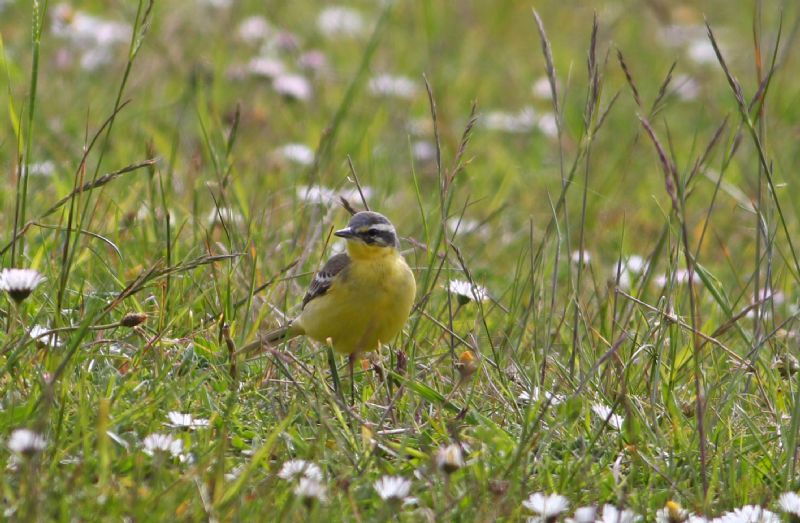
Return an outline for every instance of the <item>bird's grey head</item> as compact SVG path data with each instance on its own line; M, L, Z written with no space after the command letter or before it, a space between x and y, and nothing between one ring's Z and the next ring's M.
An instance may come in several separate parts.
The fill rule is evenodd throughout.
M384 216L376 212L365 211L354 214L347 227L334 233L336 236L352 240L360 241L368 245L379 247L390 247L399 248L399 241L395 229L391 222Z

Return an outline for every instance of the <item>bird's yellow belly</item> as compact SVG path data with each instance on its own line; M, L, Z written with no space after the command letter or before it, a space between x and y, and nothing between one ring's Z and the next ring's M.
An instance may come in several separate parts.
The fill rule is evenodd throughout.
M375 350L380 343L389 343L396 337L406 322L412 306L416 290L413 274L403 260L394 261L380 260L374 262L359 260L353 262L341 280L334 283L326 294L309 302L298 320L306 335L325 344L330 339L336 352L349 354Z

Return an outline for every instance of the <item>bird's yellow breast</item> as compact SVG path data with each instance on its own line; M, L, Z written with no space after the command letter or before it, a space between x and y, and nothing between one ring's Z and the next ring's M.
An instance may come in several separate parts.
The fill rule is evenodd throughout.
M296 321L307 336L322 342L331 341L336 352L349 354L375 350L380 343L389 343L396 337L408 319L416 292L414 276L402 256L393 248L382 248L356 244L348 247L351 260L349 264L336 278L327 293L310 301Z

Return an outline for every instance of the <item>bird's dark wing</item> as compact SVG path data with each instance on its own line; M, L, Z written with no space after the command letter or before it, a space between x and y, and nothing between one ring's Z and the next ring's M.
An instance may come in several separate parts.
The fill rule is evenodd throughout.
M302 308L305 308L308 302L316 298L325 294L329 289L335 277L347 268L350 263L350 259L347 253L340 253L331 257L322 268L316 273L302 302Z

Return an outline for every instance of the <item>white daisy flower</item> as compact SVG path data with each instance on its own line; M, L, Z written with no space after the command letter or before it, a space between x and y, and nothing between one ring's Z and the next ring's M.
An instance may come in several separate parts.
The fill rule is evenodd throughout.
M297 59L297 65L302 69L318 73L327 71L329 67L326 55L321 50L311 50L301 54Z
M417 140L412 143L412 157L419 162L426 162L433 161L436 156L436 148L434 144L425 140Z
M690 59L699 65L716 64L718 60L712 44L707 38L699 38L689 43L687 53Z
M320 481L306 477L301 477L298 483L294 490L294 494L307 502L311 502L315 500L319 501L321 503L327 503L327 495L325 486Z
M603 420L608 420L608 425L617 430L622 430L624 423L624 417L617 414L612 414L612 409L606 405L597 403L592 406L592 410L597 416Z
M780 523L781 519L778 515L770 511L759 506L752 505L748 505L726 513L717 520L720 523Z
M66 3L56 5L51 12L51 30L55 36L67 39L84 48L101 47L116 44L124 44L130 42L132 28L127 24L103 19L75 9Z
M38 271L31 269L5 269L0 272L0 289L6 292L16 303L20 303L28 297L45 279Z
M517 396L518 402L538 402L541 396L539 387L533 387L530 392L524 391ZM554 394L548 391L544 391L544 399L549 401L551 406L555 406L561 404L566 400L566 396L559 394Z
M446 220L446 224L448 231L453 234L466 234L471 233L479 229L482 225L480 221L459 216L455 216Z
M523 501L522 504L525 508L537 514L543 522L549 522L554 521L557 517L568 509L569 503L568 499L563 496L556 494L551 494L547 495L538 492L530 495L528 499Z
M158 433L153 433L144 438L142 442L145 453L151 456L161 453L168 454L174 457L180 457L183 450L183 441L172 437L171 435Z
M635 254L630 256L624 261L623 265L624 269L637 274L641 273L647 268L648 264L642 256L636 255Z
M509 133L525 133L530 131L537 125L538 121L537 115L532 107L525 107L517 113L510 113L502 111L492 111L488 113L481 119L483 124L487 129Z
M548 76L542 76L535 81L532 87L532 93L535 99L539 99L544 101L548 101L552 100L552 94L550 82Z
M331 6L323 9L319 14L317 20L317 26L320 32L324 35L331 38L340 37L353 37L361 35L365 32L366 25L363 17L360 12L352 8L341 6Z
M285 74L286 68L284 64L280 59L268 56L259 56L251 59L248 63L246 69L248 73L254 76L273 79Z
M274 154L288 161L306 166L310 165L314 162L315 154L311 148L304 144L298 143L288 143L274 150Z
M288 481L304 478L312 480L320 483L323 479L322 471L315 463L300 459L293 459L284 463L278 473L278 477Z
M210 210L206 219L210 227L221 223L239 225L244 224L244 216L238 211L234 209L226 207L218 207Z
M440 447L435 458L436 464L439 469L449 475L461 468L465 465L462 448L457 444L452 444Z
M209 426L209 420L204 418L195 418L190 414L181 413L176 411L172 411L168 413L169 424L167 425L175 428L183 428L195 430L199 428L204 428Z
M552 112L548 112L542 114L537 121L537 127L544 135L549 137L554 138L558 136L558 124L555 116Z
M488 291L485 287L462 280L450 280L446 288L450 293L456 295L460 303L465 304L470 301L486 301L490 298Z
M701 87L699 82L690 76L683 74L679 75L676 75L673 81L674 87L675 85L674 91L680 100L685 101L693 101L697 99L701 92Z
M565 520L566 523L595 523L595 519L596 511L595 507L591 506L579 507L581 508L576 509L572 517Z
M30 330L28 334L34 341L44 346L55 348L63 346L63 342L58 338L56 334L51 332L51 328L36 324Z
M411 486L411 481L402 477L396 476L383 476L373 484L374 489L382 500L390 502L400 502L405 500L409 494Z
M581 251L577 250L573 251L570 257L573 263L577 264L580 263L581 257L581 253L583 257L583 262L584 266L590 264L591 260L591 253L585 250Z
M377 96L394 97L404 99L412 99L418 92L418 88L416 83L412 79L405 76L401 76L386 74L381 74L371 78L368 83L368 90L372 95Z
M256 43L263 40L269 36L272 31L272 28L268 21L262 16L255 15L246 18L241 21L237 29L237 33L240 39L249 43Z
M357 189L342 190L338 192L332 189L322 186L312 186L298 185L296 190L297 198L311 204L317 204L328 205L334 203L338 203L340 195L346 199L361 201L361 196ZM362 187L362 191L367 201L372 195L373 190L369 187Z
M679 269L674 272L674 284L687 284L689 280L689 273L687 269ZM660 287L665 287L670 281L670 277L668 273L655 278L654 283ZM695 270L692 274L692 283L699 283L701 280L697 272Z
M641 520L641 516L628 509L621 510L614 506L606 503L603 508L601 519L597 520L598 523L633 523Z
M794 521L800 521L800 496L794 492L785 492L779 497L778 504L781 511L789 516Z
M40 452L46 448L46 441L42 435L29 429L17 429L12 432L8 442L8 446L9 450L17 454L29 456Z
M234 0L197 0L202 4L204 4L210 7L218 9L225 9L229 8L232 4Z
M303 101L307 101L311 99L313 92L311 84L306 78L301 75L295 74L282 74L277 76L273 80L273 89L279 94L287 98Z
M53 175L56 169L55 163L51 160L47 160L42 162L30 164L28 167L28 175L33 176L49 177Z

